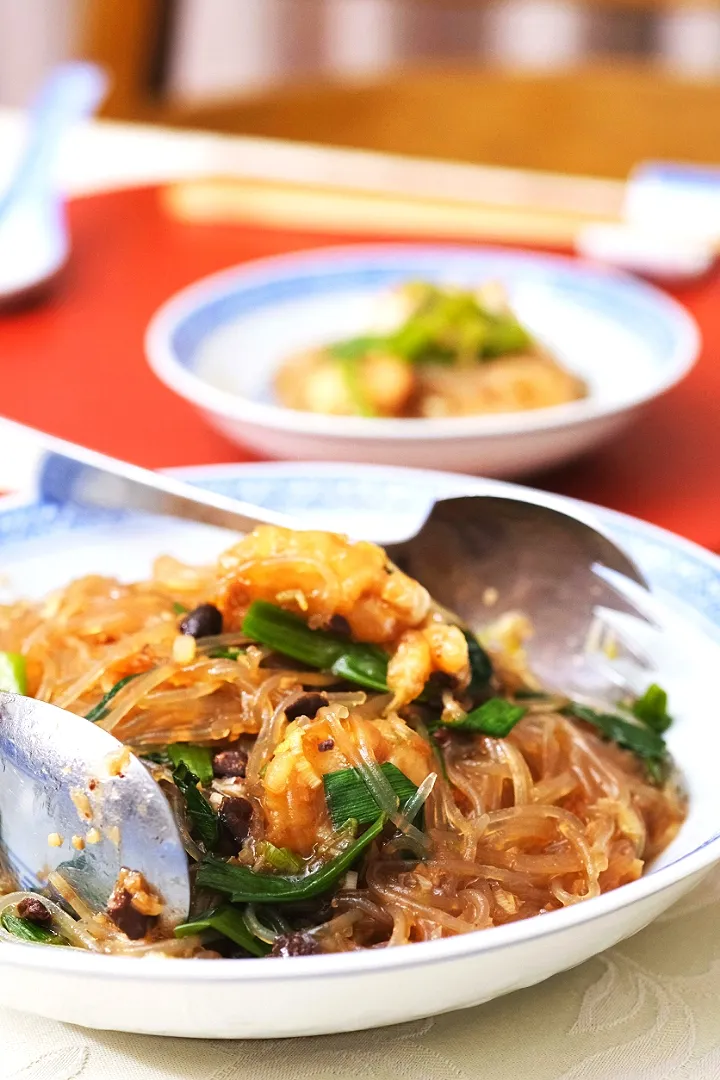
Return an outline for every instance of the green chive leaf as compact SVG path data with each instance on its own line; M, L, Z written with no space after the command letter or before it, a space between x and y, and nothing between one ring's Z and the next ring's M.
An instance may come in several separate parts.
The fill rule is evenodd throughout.
M240 647L230 646L226 647L219 647L209 652L208 655L211 658L224 658L233 660L237 660L243 651Z
M26 663L24 658L21 654L13 652L0 652L0 691L2 691L24 695L27 691L27 682Z
M200 865L196 881L198 886L229 894L234 902L263 902L276 903L297 901L311 898L330 890L380 833L385 825L385 815L381 814L371 826L339 855L321 867L305 875L287 876L255 873L247 867L229 863L213 857L206 857Z
M388 657L386 653L372 645L356 645L348 642L344 651L332 665L330 669L332 673L341 678L358 685L383 692L387 692L387 675Z
M631 709L634 716L639 719L649 728L659 734L664 733L672 723L672 718L667 711L668 696L666 691L656 684L651 684L643 695L636 700Z
M209 748L190 744L175 743L167 746L167 752L172 764L176 767L183 763L187 766L188 771L195 775L203 786L209 785L213 779L213 757L212 752Z
M256 845L256 853L275 870L289 874L297 874L303 869L303 859L286 847L279 848L264 839Z
M493 674L493 668L488 654L478 641L475 635L470 630L463 630L463 634L467 643L470 665L471 679L468 689L469 696L474 700L481 694L487 692L488 685Z
M134 673L124 677L117 682L86 715L86 719L91 722L97 722L105 718L110 711L108 707L113 698L131 681L144 673Z
M355 643L327 631L311 629L296 615L264 601L255 601L248 610L243 621L242 630L250 638L311 667L330 672L353 683L386 692L387 655L375 646Z
M296 615L265 601L255 601L250 606L242 623L242 631L250 638L309 666L323 670L329 670L342 653L348 642L327 632L312 630Z
M327 803L333 825L337 828L342 827L348 819L354 819L360 824L367 824L376 820L378 813L378 805L359 772L353 768L347 768L323 775L323 782ZM394 764L387 762L378 766L389 782L402 808L418 789Z
M596 728L604 738L636 754L644 763L648 777L656 783L662 784L667 777L670 765L670 760L665 742L660 734L645 726L628 721L612 714L602 714L581 705L573 704L563 710L563 714L582 720Z
M357 415L368 417L376 417L377 413L366 393L361 375L361 371L356 360L349 357L336 358L341 370L350 402Z
M208 802L197 788L199 781L197 776L189 770L185 762L181 761L173 771L173 781L184 797L189 818L194 829L208 851L214 850L217 845L219 837L219 828L217 816Z
M2 912L0 920L4 929L15 937L22 941L41 944L62 945L67 944L60 936L49 928L13 914L7 909Z
M491 698L475 709L456 721L440 721L433 726L434 731L440 726L444 727L448 730L470 733L483 734L497 738L506 737L527 711L525 707L516 705L502 698Z
M518 353L526 351L533 344L530 336L521 324L512 316L493 317L489 322L483 343L482 352L483 356L489 358L498 357L510 353Z
M225 904L207 913L195 920L178 925L174 931L176 938L184 938L212 930L219 932L240 946L252 955L259 957L266 956L270 951L271 946L255 937L248 929L243 917L243 912L229 904Z

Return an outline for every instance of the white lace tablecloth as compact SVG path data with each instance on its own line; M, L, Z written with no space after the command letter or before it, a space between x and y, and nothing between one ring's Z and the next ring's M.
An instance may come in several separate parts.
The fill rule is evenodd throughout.
M695 892L641 934L577 968L540 985L472 1009L399 1026L346 1035L270 1041L198 1041L91 1031L0 1009L0 1077L4 1080L270 1080L483 1080L714 1080L720 1076L720 935L718 931L719 871Z

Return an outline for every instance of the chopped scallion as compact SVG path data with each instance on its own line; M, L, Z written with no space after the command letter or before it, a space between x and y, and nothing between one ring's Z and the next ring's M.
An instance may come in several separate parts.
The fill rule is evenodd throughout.
M22 941L40 944L65 945L66 943L59 935L47 927L35 923L30 920L13 914L7 908L0 916L0 923L7 932Z
M265 862L275 870L283 873L294 874L299 873L303 866L303 859L286 847L279 848L265 839L256 845L257 854L262 857Z
M240 946L252 955L259 957L266 956L270 950L270 946L251 933L246 924L242 911L228 903L205 914L197 919L178 925L174 932L177 939L204 933L209 930L217 931Z
M140 673L134 673L124 677L117 682L86 715L86 719L91 722L97 722L105 718L110 711L108 707L110 703L114 698L129 682L138 677Z
M254 601L245 615L242 630L250 638L311 667L331 672L341 678L372 689L386 691L387 654L375 646L356 643L327 631L311 629L296 615L265 601Z
M370 645L354 645L350 642L350 648L347 647L330 668L331 672L338 677L359 685L382 692L387 692L387 671L388 657L382 650Z
M475 709L456 721L440 721L434 725L434 729L440 726L444 727L448 730L468 733L485 734L492 737L501 738L506 737L527 711L525 707L516 705L502 698L491 698Z
M198 886L229 894L234 902L261 902L276 903L297 901L311 898L330 890L380 833L387 820L382 813L369 828L340 854L321 867L305 875L288 876L255 873L247 867L231 863L212 857L205 858L200 865L196 880Z
M24 658L21 654L13 652L0 652L0 691L2 691L24 695L27 691L27 682L26 663Z
M194 829L208 851L214 850L217 845L219 837L219 829L218 818L211 806L198 789L199 778L190 771L185 763L181 761L173 771L173 781L184 797L188 816Z
M475 635L470 630L462 630L467 643L471 675L471 679L468 689L469 696L474 700L481 694L487 692L487 688L493 673L492 665L488 654L478 641Z
M222 658L234 660L237 660L243 651L240 647L232 646L226 647L219 647L209 652L208 655L211 658Z
M661 735L646 726L634 723L612 714L599 713L589 708L577 704L573 704L563 710L566 715L582 720L597 729L604 738L615 743L622 748L631 751L644 761L649 776L658 783L662 782L667 772L669 758L666 745Z
M326 774L323 778L325 794L333 825L338 829L349 819L354 819L360 824L370 823L377 818L379 808L375 799L358 771L352 767ZM387 762L379 766L380 771L384 774L398 799L402 809L417 790L416 786L392 763Z
M635 701L631 710L634 716L640 720L649 728L659 734L664 733L672 723L672 719L667 710L668 699L667 692L656 684L652 684L647 689L644 694Z
M213 779L213 760L212 753L209 748L191 744L175 743L167 746L167 752L172 764L176 767L183 763L187 766L188 771L195 775L203 786L209 785Z
M361 375L361 370L356 359L348 356L340 357L334 357L340 366L349 400L357 415L368 417L377 416L377 412L366 394Z

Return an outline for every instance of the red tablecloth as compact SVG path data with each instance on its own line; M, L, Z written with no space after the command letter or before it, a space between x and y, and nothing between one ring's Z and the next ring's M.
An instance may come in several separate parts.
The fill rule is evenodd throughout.
M143 355L143 332L152 313L171 293L202 275L248 259L355 239L314 233L239 226L186 225L169 218L160 207L156 189L112 192L74 201L69 208L74 247L73 259L50 300L44 305L0 317L0 414L150 467L253 459L251 452L243 452L207 427L191 407L163 387L148 370ZM649 407L633 427L608 446L572 465L534 478L537 485L631 513L676 531L713 549L720 549L720 365L720 272L675 293L698 318L706 342L700 363L683 384Z

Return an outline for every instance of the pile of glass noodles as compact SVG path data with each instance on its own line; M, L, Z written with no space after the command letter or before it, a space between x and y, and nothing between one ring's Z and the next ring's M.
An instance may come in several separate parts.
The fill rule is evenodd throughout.
M171 934L160 930L161 896L129 866L123 870L106 912L88 911L56 873L44 899L9 891L0 902L0 936L112 951L208 957L304 955L423 941L499 925L574 904L635 879L675 835L686 813L661 734L670 721L665 694L656 685L611 716L544 694L527 670L522 641L530 629L521 615L506 614L477 637L435 608L425 589L393 566L379 547L330 534L263 527L248 535L210 567L198 569L161 556L149 581L131 584L96 576L83 577L39 603L0 607L1 685L57 704L110 731L145 762L169 798L192 867L193 897L188 919ZM111 842L101 834L86 841Z

